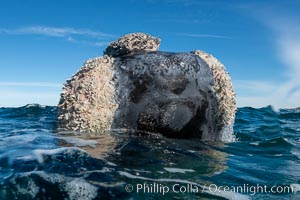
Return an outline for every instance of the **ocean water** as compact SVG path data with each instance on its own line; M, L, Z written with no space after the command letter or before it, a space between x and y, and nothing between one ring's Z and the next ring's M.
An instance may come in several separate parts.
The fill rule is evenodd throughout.
M292 110L282 109L276 112L270 107L257 109L246 107L238 109L234 129L237 141L232 143L209 143L198 140L169 139L156 135L143 135L116 130L105 136L81 136L75 133L67 132L57 132L56 125L57 107L34 105L28 105L20 108L0 108L0 199L23 199L78 199L82 200L95 199L300 199L300 110Z

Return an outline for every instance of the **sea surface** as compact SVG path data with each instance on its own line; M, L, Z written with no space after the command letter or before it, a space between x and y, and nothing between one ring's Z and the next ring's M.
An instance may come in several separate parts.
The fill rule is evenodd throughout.
M97 199L296 199L300 199L300 110L294 109L282 109L276 112L270 107L255 109L250 107L238 108L234 129L236 141L231 143L210 143L197 140L171 139L156 135L144 135L115 130L105 136L81 136L75 133L57 131L56 126L57 108L32 104L17 108L0 108L0 200L27 199L78 199L82 200Z

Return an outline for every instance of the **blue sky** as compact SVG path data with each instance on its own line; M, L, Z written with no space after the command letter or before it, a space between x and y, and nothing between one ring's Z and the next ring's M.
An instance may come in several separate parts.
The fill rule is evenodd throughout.
M88 58L100 56L108 43L127 33L134 32L145 32L163 39L159 50L179 52L200 49L212 54L218 58L227 68L232 78L237 95L237 102L239 107L243 106L262 107L270 104L276 107L300 107L300 24L300 1L279 1L273 0L259 1L163 0L121 0L100 1L92 0L51 0L46 1L30 0L23 1L9 0L2 0L0 6L0 107L10 107L20 106L30 103L38 103L44 105L57 105L62 84L74 74Z

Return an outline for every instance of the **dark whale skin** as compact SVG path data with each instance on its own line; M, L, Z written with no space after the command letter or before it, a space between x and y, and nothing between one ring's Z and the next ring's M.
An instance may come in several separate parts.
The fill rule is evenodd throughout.
M119 105L114 117L112 128L125 128L131 130L137 130L141 132L152 132L159 133L168 137L177 138L198 138L212 141L219 140L221 127L218 126L216 115L218 104L217 98L213 91L214 79L211 71L208 65L199 57L191 53L173 53L156 51L158 52L143 52L128 54L120 57L115 62L117 81L117 97Z

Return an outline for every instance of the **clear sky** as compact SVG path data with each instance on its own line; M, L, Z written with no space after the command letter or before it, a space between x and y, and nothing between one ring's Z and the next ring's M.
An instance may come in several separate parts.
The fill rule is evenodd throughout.
M276 107L300 107L300 1L259 0L255 1L173 0L111 0L107 1L93 0L1 0L0 6L0 107L21 106L30 103L38 103L44 105L57 105L63 82L68 79L79 69L86 59L102 55L104 49L108 43L127 33L134 32L144 32L162 38L160 50L179 52L200 49L212 54L218 58L227 68L232 78L237 95L237 102L239 107L243 106L262 107L270 104Z

